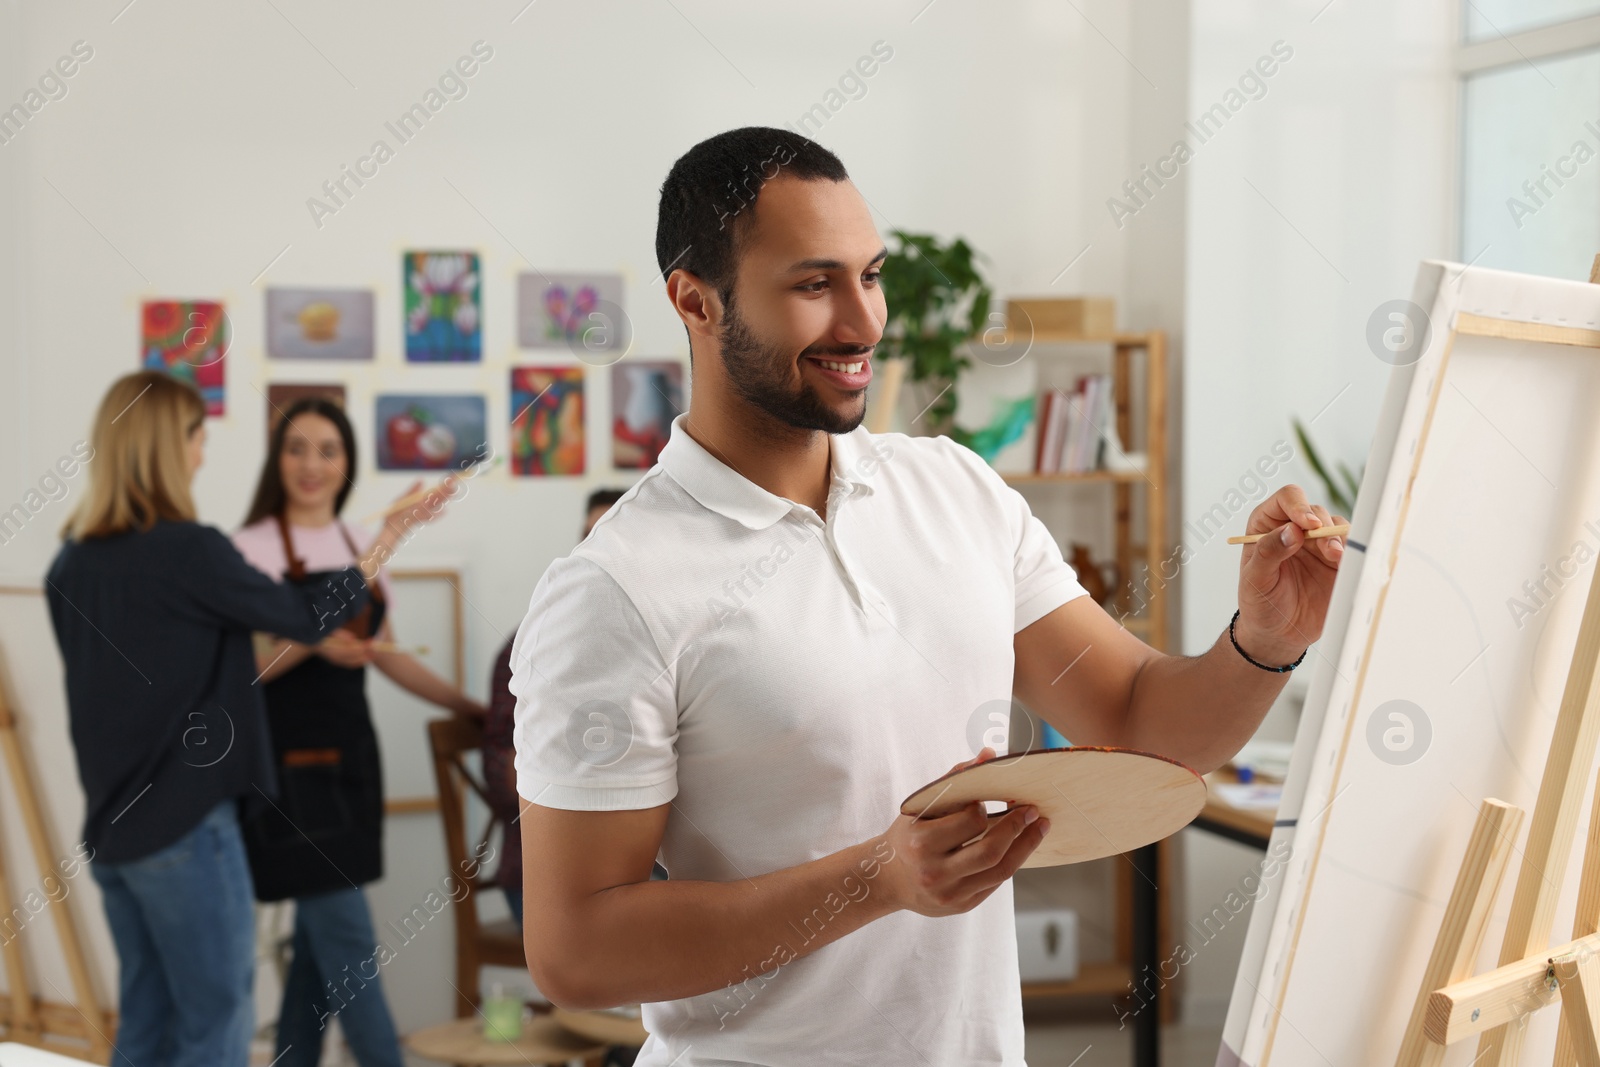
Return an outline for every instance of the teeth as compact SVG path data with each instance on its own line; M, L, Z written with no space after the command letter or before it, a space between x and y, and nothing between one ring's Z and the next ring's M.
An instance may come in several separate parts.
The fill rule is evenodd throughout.
M844 363L822 360L817 361L828 369L840 372L852 374L859 372L864 362L860 361L849 363Z

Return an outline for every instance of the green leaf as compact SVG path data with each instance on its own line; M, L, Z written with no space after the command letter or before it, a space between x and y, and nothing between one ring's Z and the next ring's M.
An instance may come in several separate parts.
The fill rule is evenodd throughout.
M1327 501L1332 510L1344 516L1349 516L1353 513L1354 501L1359 494L1360 480L1342 460L1336 462L1335 467L1339 475L1338 480L1330 475L1310 439L1307 428L1299 421L1297 416L1291 419L1296 438L1308 464L1325 488Z
M975 252L961 237L946 245L933 235L892 230L894 242L883 265L881 280L889 315L882 347L887 358L907 358L912 381L933 383L939 388L951 385L929 409L925 417L932 432L949 432L957 402L954 385L957 375L972 363L961 347L986 326L994 297L974 264Z

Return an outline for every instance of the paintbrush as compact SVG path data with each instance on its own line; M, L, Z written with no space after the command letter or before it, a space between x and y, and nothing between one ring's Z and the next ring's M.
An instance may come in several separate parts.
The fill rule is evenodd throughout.
M358 520L364 524L387 518L390 514L410 508L421 502L434 493L442 490L442 484L424 488L399 498L390 504ZM476 465L481 468L478 473L492 469L500 464L504 458L503 452L485 463Z
M392 642L372 641L369 646L372 651L383 652L395 652L408 653L414 655L426 655L430 651L429 646L424 645L412 646L402 646Z
M1317 539L1342 536L1346 535L1350 528L1349 524L1338 524L1321 527L1305 532L1305 538L1310 539ZM1252 544L1277 531L1273 530L1260 533L1236 536L1228 538L1227 543L1231 545Z

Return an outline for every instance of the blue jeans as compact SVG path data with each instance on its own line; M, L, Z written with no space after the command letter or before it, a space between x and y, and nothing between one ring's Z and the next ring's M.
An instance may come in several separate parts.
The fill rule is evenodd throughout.
M362 890L352 887L295 899L293 954L286 981L277 1032L276 1067L316 1067L321 1058L322 1043L328 1021L336 1017L359 1067L403 1067L398 1038L378 977L380 960L369 908Z
M90 862L119 958L119 1021L112 1067L247 1067L253 1026L254 892L233 798L218 804L195 829L173 844L141 860L125 863Z

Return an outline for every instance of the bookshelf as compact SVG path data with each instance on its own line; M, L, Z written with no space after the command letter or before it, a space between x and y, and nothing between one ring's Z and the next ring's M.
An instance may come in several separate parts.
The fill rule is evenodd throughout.
M1110 484L1113 488L1113 540L1118 571L1123 580L1111 603L1124 626L1158 649L1166 650L1169 631L1170 602L1160 568L1168 556L1166 537L1168 478L1166 332L1157 329L1141 333L1120 332L1102 336L1036 332L1032 333L1033 355L1050 359L1049 346L1106 342L1112 347L1112 373L1117 435L1127 448L1134 444L1134 399L1135 363L1142 364L1143 393L1142 432L1146 461L1142 470L1099 470L1071 473L1003 475L1012 486L1037 486L1053 484ZM1133 493L1143 492L1144 513L1140 540L1134 540ZM1136 560L1146 574L1146 599L1135 612Z
M1032 331L1030 356L1052 359L1052 349L1068 343L1080 351L1083 345L1102 341L1110 347L1116 433L1128 450L1144 452L1143 470L1097 470L1073 473L1003 475L1007 482L1032 494L1063 485L1106 485L1112 493L1114 553L1121 585L1108 599L1107 610L1129 630L1158 650L1168 650L1170 632L1170 580L1161 567L1168 560L1167 509L1169 491L1167 342L1164 330L1094 334ZM1119 999L1128 993L1132 981L1133 865L1123 856L1098 862L1113 864L1113 959L1080 962L1079 977L1071 981L1023 982L1024 1001L1048 998ZM1174 943L1172 916L1177 897L1170 889L1182 882L1177 838L1162 841L1158 851L1159 906L1156 944L1164 946ZM1163 1022L1174 1020L1182 974L1177 981L1167 981L1160 1001ZM1135 493L1140 494L1143 513L1135 524ZM1008 333L1005 341L1026 342L1029 338ZM1135 381L1143 385L1136 398Z

